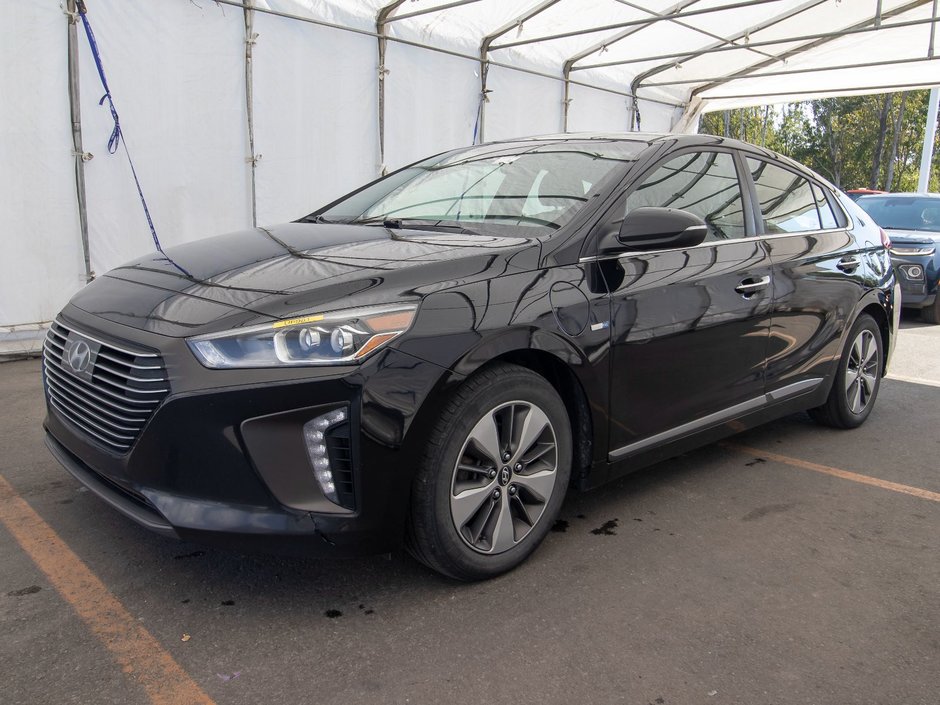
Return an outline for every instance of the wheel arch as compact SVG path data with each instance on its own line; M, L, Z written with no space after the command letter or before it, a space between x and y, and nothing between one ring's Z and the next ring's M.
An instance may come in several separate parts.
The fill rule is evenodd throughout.
M858 313L857 317L863 314L869 315L874 319L880 330L883 348L882 361L882 374L886 374L888 363L888 352L890 348L891 338L890 324L888 316L882 305L878 302L872 302L864 306Z
M594 366L580 348L572 341L546 330L532 327L521 327L503 330L478 342L455 361L445 383L439 385L434 395L439 401L429 406L434 409L464 380L487 367L501 362L513 364L531 370L545 379L561 397L569 414L574 448L572 483L577 484L587 477L597 459L595 455L598 448L606 453L606 415L607 405L606 368L602 371ZM423 418L415 427L421 428L434 421L434 411L420 414Z
M579 379L566 363L549 352L530 348L508 351L498 356L479 369L483 369L499 362L509 363L531 370L546 380L561 397L569 416L573 445L571 483L576 486L590 471L593 464L594 436L594 422L589 400Z

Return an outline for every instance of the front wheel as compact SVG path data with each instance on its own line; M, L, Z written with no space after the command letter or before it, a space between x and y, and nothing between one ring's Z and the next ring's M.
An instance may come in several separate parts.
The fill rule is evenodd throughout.
M940 324L940 289L938 291L934 301L931 305L921 309L920 314L922 321L932 324Z
M849 334L846 347L839 362L836 377L826 403L810 411L811 416L820 423L837 428L847 429L859 427L871 413L879 390L883 367L883 346L880 329L872 317L863 313L856 321Z
M426 454L414 482L407 545L411 553L430 568L456 579L471 580L489 578L512 569L528 557L542 541L558 515L570 477L572 446L570 424L564 404L555 389L542 377L525 368L499 363L472 376L451 398L429 438Z

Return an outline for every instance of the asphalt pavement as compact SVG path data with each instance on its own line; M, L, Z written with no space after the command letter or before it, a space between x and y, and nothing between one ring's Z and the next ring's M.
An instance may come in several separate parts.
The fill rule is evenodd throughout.
M871 418L862 429L845 432L818 427L801 413L652 467L588 494L570 493L554 531L527 564L485 584L458 584L433 574L404 554L332 561L277 558L206 548L153 535L110 509L57 466L42 443L40 363L32 360L0 364L0 698L4 705L44 703L317 703L539 704L628 703L639 705L730 704L937 705L940 695L940 328L905 319L894 361Z

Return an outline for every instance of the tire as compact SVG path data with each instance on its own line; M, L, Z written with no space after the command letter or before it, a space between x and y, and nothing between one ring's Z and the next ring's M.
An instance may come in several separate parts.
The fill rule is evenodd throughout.
M920 312L921 320L927 323L934 324L940 324L940 291L938 291L933 303L929 306L922 308Z
M525 368L500 362L480 371L467 380L450 398L428 439L424 456L413 483L406 546L411 554L429 568L457 580L469 581L490 578L517 567L537 548L557 518L571 474L572 436L568 414L560 396L543 377Z
M883 344L880 328L871 316L862 313L855 322L847 338L846 347L839 362L835 379L826 402L821 406L810 410L810 415L819 423L836 428L849 429L858 427L868 418L874 406L880 386L883 367Z

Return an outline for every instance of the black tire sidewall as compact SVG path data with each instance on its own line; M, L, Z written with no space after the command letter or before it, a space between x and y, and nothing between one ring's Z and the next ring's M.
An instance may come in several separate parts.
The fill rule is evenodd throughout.
M437 452L430 455L421 472L426 474L423 485L429 495L416 503L414 509L428 513L422 523L434 533L433 541L438 558L449 568L448 574L464 579L480 579L494 576L511 569L526 559L539 545L551 528L563 503L571 473L572 439L569 419L563 401L555 390L543 378L523 368L500 375L499 384L482 387L461 399L460 413L449 427L437 427L436 432L443 434ZM531 531L519 544L503 553L492 555L482 554L467 546L458 534L451 517L450 499L452 478L458 455L475 424L493 408L510 401L525 401L536 405L548 416L555 433L558 460L556 482L547 506Z
M920 312L920 317L922 321L932 324L940 324L940 290L938 290L934 302L929 306L922 308Z

